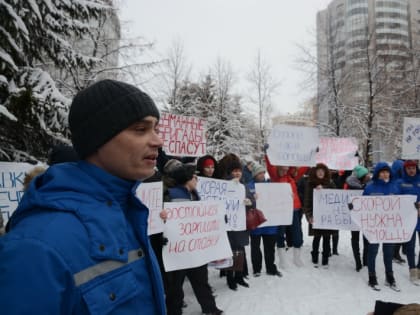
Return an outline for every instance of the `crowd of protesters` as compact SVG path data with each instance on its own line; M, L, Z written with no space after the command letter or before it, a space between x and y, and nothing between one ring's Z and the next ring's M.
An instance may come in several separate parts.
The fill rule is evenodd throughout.
M289 183L293 196L293 222L289 225L259 227L252 230L226 231L232 253L239 253L240 268L226 268L220 272L230 290L236 291L239 286L249 288L248 277L259 277L264 270L267 276L281 278L286 269L286 250L293 250L293 264L302 268L308 260L317 268L328 268L331 255L338 255L339 231L313 228L314 218L313 191L323 189L363 189L363 195L416 195L418 203L420 196L420 175L417 162L397 160L392 166L385 162L379 162L371 171L359 164L350 172L329 169L327 165L320 163L313 167L293 167L286 165L272 165L268 156L260 163L230 153L218 160L210 155L189 159L166 156L157 133L159 112L151 99L144 93L131 85L111 80L103 80L80 92L73 101L70 113L70 126L74 149L64 146L50 153L50 168L35 168L26 178L25 197L7 224L6 233L0 240L0 286L8 284L4 294L0 295L0 302L6 314L71 314L106 313L117 309L126 314L136 313L135 309L142 308L145 314L181 315L185 306L183 288L184 280L188 279L204 315L219 315L224 312L217 307L206 264L197 267L166 272L163 265L162 250L166 240L163 232L146 237L147 208L133 196L133 188L141 181L162 181L164 202L194 201L201 200L197 190L197 175L236 182L244 186L246 194L244 201L245 212L255 208L258 197L255 191L256 183ZM379 244L370 243L359 231L351 231L351 244L357 273L366 265L368 272L368 285L375 290L379 289L375 267ZM415 247L418 232L420 239L420 223L409 241L400 245L407 258L410 282L420 287L420 256L416 258ZM392 267L393 261L404 264L398 244L383 243L382 247L385 267L385 283L395 291L399 291ZM302 257L303 232L301 223L304 217L309 224L309 235L313 236L311 257ZM247 262L245 247L250 245L250 267ZM98 303L101 294L114 303ZM18 303L16 296L25 297L25 303ZM30 289L26 284L28 279L35 284ZM43 292L42 298L37 297L36 292ZM166 220L166 214L162 211L161 219Z

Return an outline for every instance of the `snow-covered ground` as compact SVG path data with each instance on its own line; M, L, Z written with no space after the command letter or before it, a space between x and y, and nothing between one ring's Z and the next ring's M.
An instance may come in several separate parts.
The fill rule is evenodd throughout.
M289 267L285 270L281 270L284 276L280 278L263 274L255 279L251 274L248 281L251 288L239 286L237 291L230 290L226 284L226 278L219 278L219 272L209 267L209 281L215 292L217 305L227 315L246 315L250 314L267 315L281 314L290 315L354 315L358 314L365 315L374 308L375 299L403 303L420 303L420 288L409 283L407 263L400 265L394 263L393 267L396 280L402 292L396 292L384 286L385 276L381 248L376 261L378 281L381 287L381 291L377 292L368 287L367 283L368 277L367 267L363 268L360 272L356 272L351 248L350 231L340 231L340 237L338 250L339 256L333 255L330 260L328 269L314 268L310 260L312 238L307 236L307 226L303 220L304 241L303 250L303 259L306 266L299 268L292 264L292 251L288 251L286 255L289 261ZM184 310L185 315L196 315L201 314L201 310L187 280L184 285L185 295L185 302L189 305ZM252 272L248 245L247 250L248 266ZM417 244L416 253L420 250Z

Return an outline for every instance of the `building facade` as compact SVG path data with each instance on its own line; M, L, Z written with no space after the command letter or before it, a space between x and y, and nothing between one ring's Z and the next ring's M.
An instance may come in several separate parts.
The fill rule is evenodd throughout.
M317 12L317 36L318 82L316 116L321 134L325 135L346 137L351 136L359 139L359 154L365 163L372 164L380 160L390 161L399 158L403 117L418 117L420 104L417 94L419 90L418 86L420 41L420 0L333 0L324 11Z

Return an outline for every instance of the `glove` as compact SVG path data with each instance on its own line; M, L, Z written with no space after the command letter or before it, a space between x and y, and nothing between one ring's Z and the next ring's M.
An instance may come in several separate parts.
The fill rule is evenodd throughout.
M269 144L267 143L265 143L263 147L263 150L266 154L267 149L269 148Z
M348 203L348 208L349 210L353 210L353 204L352 203Z
M162 239L162 245L165 246L168 244L168 238L164 237Z
M414 202L414 205L417 210L419 210L420 208L420 204L418 202Z

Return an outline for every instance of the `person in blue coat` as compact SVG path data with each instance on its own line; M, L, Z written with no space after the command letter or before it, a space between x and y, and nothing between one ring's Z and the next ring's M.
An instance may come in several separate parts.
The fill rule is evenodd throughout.
M261 242L262 238L264 249L264 259L266 271L266 274L281 277L282 275L275 263L275 250L278 230L279 226L267 226L263 227L258 227L250 232L251 248L251 258L253 270L253 276L258 277L261 275L262 263ZM265 169L262 165L255 163L252 170L253 179L247 184L248 189L253 195L255 199L253 201L255 207L256 192L255 183L263 183L268 182L265 178Z
M416 161L412 160L406 160L403 165L402 178L396 181L397 188L399 189L400 193L404 195L408 194L417 196L416 202L418 206L420 199L420 174L418 166ZM407 243L403 244L407 257L409 272L410 282L417 286L420 286L418 271L415 262L415 251L416 235L416 231L413 231L413 234L411 238ZM418 218L417 223L418 225L419 220Z
M390 195L399 194L399 190L392 180L391 167L385 162L378 162L373 173L372 180L365 188L362 195ZM385 284L396 291L400 290L397 285L393 274L392 261L394 250L394 244L390 243L382 243L383 253L383 258L385 267L386 279ZM368 243L367 259L369 279L368 284L375 290L380 290L377 280L376 273L375 262L379 247L379 243Z
M2 314L62 314L127 314L160 315L166 314L162 281L158 264L147 235L148 208L134 195L141 180L153 175L159 148L163 144L158 135L159 112L152 99L136 87L116 80L104 80L95 83L76 95L70 107L69 122L73 145L81 161L55 164L33 180L9 222L7 234L0 239L0 302Z

